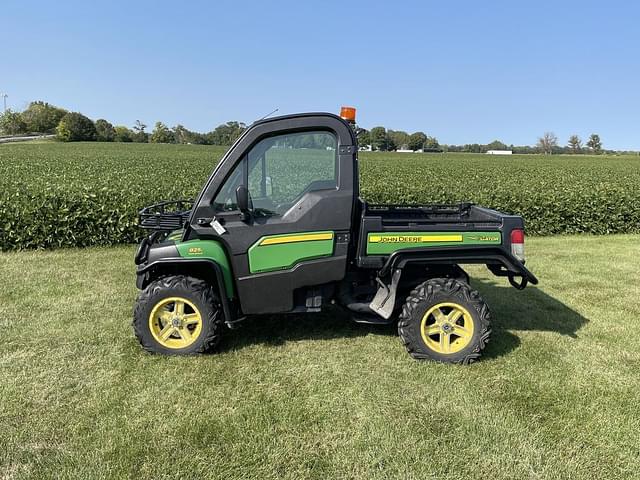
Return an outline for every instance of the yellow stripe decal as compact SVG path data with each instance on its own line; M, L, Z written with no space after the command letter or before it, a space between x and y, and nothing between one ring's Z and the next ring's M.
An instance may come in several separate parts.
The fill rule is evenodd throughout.
M450 235L370 235L368 239L369 243L415 243L438 242L463 242L463 236L459 234L452 234Z
M260 242L260 246L281 244L311 241L324 240L329 240L333 239L333 233L314 233L308 234L291 235L279 237L269 237L265 238Z

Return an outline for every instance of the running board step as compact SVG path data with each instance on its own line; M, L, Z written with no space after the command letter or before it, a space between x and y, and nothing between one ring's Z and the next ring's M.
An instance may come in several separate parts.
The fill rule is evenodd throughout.
M355 323L377 325L388 325L392 324L396 320L390 319L385 319L377 315L370 315L362 313L356 313L358 314L352 313L352 319Z

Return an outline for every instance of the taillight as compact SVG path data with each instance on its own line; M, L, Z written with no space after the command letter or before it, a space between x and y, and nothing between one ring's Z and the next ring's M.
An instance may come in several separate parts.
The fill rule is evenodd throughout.
M520 229L515 229L511 231L510 239L511 237L511 251L514 256L520 261L524 262L525 258L524 241L524 230Z

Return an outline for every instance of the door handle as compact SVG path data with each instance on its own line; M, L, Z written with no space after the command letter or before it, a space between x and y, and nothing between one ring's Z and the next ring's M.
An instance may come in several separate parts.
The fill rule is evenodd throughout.
M224 218L220 218L216 217L210 218L205 217L201 218L198 218L196 221L199 226L209 226L215 230L218 235L222 235L228 231L223 227L224 222L225 224Z
M198 218L197 220L197 224L202 226L211 224L214 220L217 220L219 224L223 225L225 222L225 217L221 217L215 216L217 217L209 218L206 217L202 218Z

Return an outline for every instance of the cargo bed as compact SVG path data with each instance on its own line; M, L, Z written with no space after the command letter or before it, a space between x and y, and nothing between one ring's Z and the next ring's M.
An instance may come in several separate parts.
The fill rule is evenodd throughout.
M477 206L471 203L422 205L395 205L367 204L361 201L361 215L357 251L357 262L359 267L367 268L388 269L398 256L424 256L425 260L438 261L442 256L461 263L485 263L495 272L501 272L522 275L537 283L537 281L511 253L511 245L510 234L513 229L524 229L522 218Z

